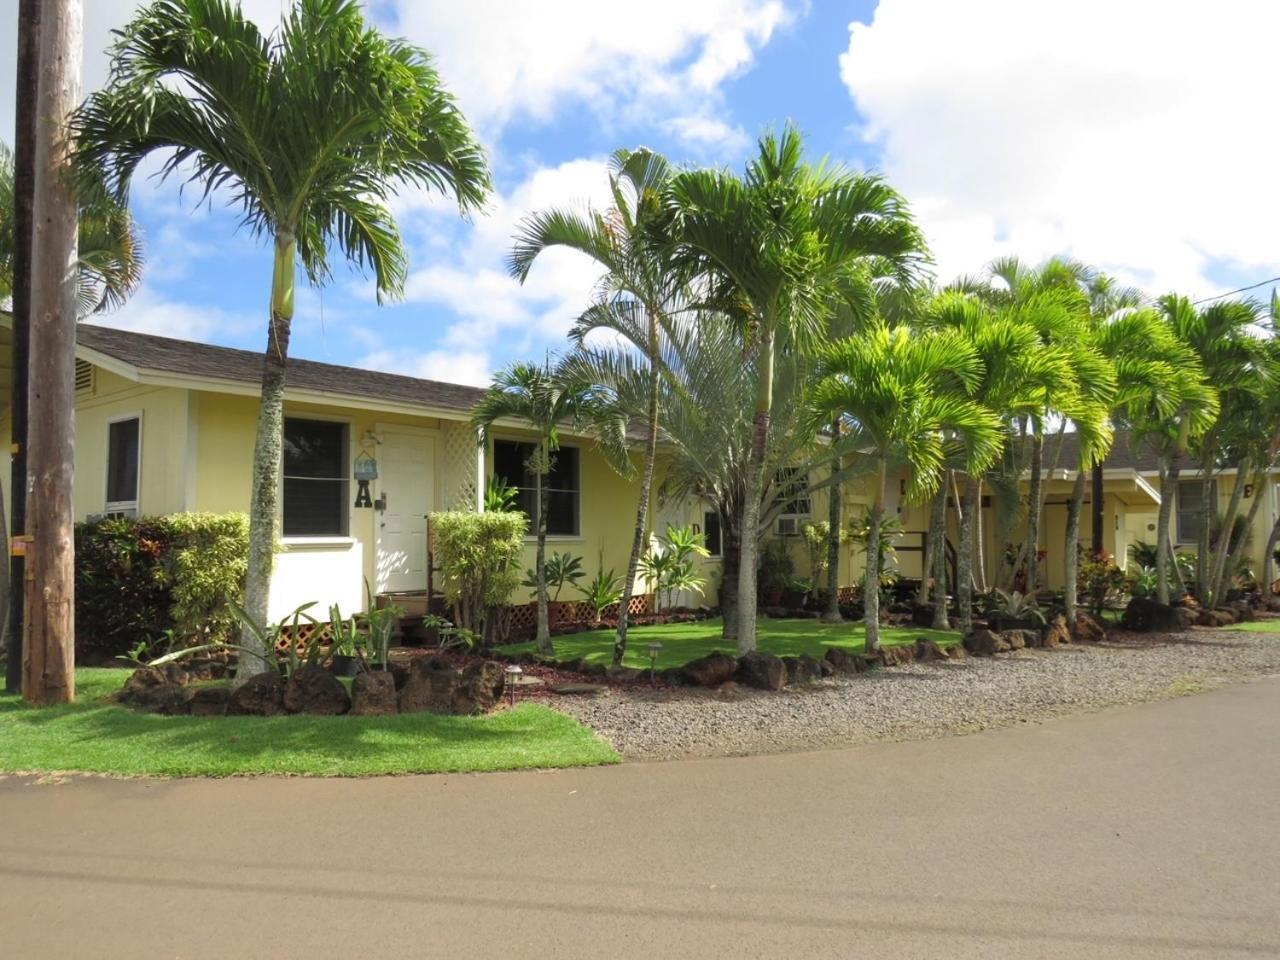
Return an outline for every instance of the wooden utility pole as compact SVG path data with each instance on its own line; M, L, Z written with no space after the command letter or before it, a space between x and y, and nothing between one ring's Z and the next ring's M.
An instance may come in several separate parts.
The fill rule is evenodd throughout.
M32 256L28 454L28 508L30 541L26 587L28 629L23 656L23 697L36 705L74 700L74 542L73 538L74 402L78 206L73 171L69 121L80 100L80 64L82 44L82 0L44 0L41 13L35 146L35 193Z
M11 427L11 473L9 489L10 545L18 545L25 533L28 382L28 350L31 300L31 251L34 189L35 107L38 85L39 32L41 0L19 0L14 159L14 233L10 417ZM21 691L24 615L24 560L20 550L14 550L8 560L8 579L5 590L7 631L6 689L13 694Z

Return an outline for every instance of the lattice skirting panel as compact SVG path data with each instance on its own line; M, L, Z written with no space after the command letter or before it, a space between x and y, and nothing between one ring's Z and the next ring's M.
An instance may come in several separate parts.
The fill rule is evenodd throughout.
M592 608L583 601L559 601L551 603L548 612L549 626L553 628L568 623L579 623L590 620L595 616ZM525 604L513 605L510 609L509 633L512 639L530 637L536 634L537 602L530 602ZM628 606L630 616L637 616L653 613L653 594L632 596ZM604 610L603 619L615 619L618 615L620 605L614 604Z
M837 600L839 604L851 604L857 601L861 592L859 587L855 586L847 586L843 587L839 587L837 591Z

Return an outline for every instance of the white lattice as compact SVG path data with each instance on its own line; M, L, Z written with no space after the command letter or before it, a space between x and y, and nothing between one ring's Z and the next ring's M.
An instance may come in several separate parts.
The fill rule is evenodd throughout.
M479 457L481 452L478 447L476 434L466 422L446 422L442 424L441 437L442 458L441 469L443 487L441 501L443 508L451 510L477 510L479 501Z

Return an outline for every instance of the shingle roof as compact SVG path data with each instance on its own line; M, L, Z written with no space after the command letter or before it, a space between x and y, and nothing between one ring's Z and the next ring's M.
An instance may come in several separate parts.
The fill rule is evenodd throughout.
M82 323L78 328L77 339L81 345L144 370L257 384L262 376L262 353L206 344ZM469 412L485 392L480 388L300 359L290 357L287 364L287 383L292 388L415 405L442 410Z
M1143 473L1154 473L1159 471L1158 457L1150 445L1138 442L1127 429L1118 429L1115 433L1114 445L1103 463L1104 468L1127 468ZM1064 433L1062 454L1059 463L1061 467L1074 470L1078 457L1078 436L1073 432ZM1182 455L1177 462L1182 471L1198 471L1201 465L1196 458L1189 455ZM1049 459L1057 439L1050 437L1045 443L1045 458Z

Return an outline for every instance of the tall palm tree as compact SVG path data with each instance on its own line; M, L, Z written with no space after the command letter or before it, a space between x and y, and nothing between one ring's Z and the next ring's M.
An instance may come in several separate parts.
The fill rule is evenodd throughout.
M1074 378L1069 356L1047 344L1035 325L1026 321L1028 314L998 309L983 297L950 289L931 301L923 318L924 327L952 331L966 340L981 362L981 376L964 392L1003 420L1000 446L1006 453L1016 425L1038 415L1044 408L1045 396L1062 394ZM967 475L960 513L959 544L957 550L957 601L961 626L967 630L972 621L973 578L981 501L980 482L984 474L961 467Z
M689 170L673 176L669 193L677 255L701 273L710 299L740 321L743 337L754 355L755 392L752 439L746 477L744 528L739 576L738 651L755 649L756 607L747 599L755 596L759 509L773 399L776 354L780 346L803 352L818 338L828 297L867 259L874 257L894 265L906 280L924 258L925 246L901 196L879 178L805 162L802 136L789 126L780 134L766 134L741 177L722 170Z
M1216 421L1219 409L1219 392L1208 379L1202 359L1190 345L1185 333L1198 323L1195 307L1187 298L1171 295L1159 299L1157 306L1164 331L1160 344L1169 357L1170 379L1162 396L1140 393L1118 413L1132 426L1135 441L1149 445L1157 455L1161 498L1157 524L1157 602L1169 604L1173 554L1169 528L1180 471L1180 459L1187 451L1190 443L1204 434Z
M554 654L549 627L546 552L550 498L546 479L554 466L562 428L591 431L610 465L621 472L628 472L630 464L625 433L626 415L607 400L602 400L590 383L548 360L541 365L524 362L514 363L496 374L490 387L472 412L472 424L478 431L481 443L487 445L491 429L498 420L515 419L532 429L537 435L535 450L527 466L535 478L534 516L530 518L536 533L536 561L537 621L535 643L540 654Z
M833 344L820 352L816 381L810 393L810 406L823 420L837 415L850 419L876 467L870 515L864 600L867 651L875 651L879 644L879 551L873 548L880 540L889 463L896 460L909 466L912 475L908 496L921 500L940 484L948 454L946 437L954 435L964 444L966 467L972 474L992 463L1000 448L1001 430L998 416L971 397L983 378L983 362L967 337L957 331L943 330L922 334L882 326Z
M114 49L110 84L87 99L76 122L80 158L105 167L110 187L123 199L138 165L154 151L167 155L160 176L179 175L241 208L250 231L273 240L274 264L250 502L250 546L245 605L253 620L265 621L275 534L287 356L294 305L295 275L299 262L314 285L330 277L330 249L373 274L379 299L400 294L407 271L406 250L386 202L401 183L454 195L462 212L479 208L491 188L484 153L423 50L367 27L356 0L298 0L268 38L230 0L153 0L124 29ZM262 659L249 656L241 659L237 681L266 668ZM240 641L254 649L260 642L246 630Z
M614 203L607 211L558 209L536 213L522 222L508 264L512 274L523 283L538 255L553 247L571 248L592 258L604 270L597 299L577 321L570 337L581 347L593 330L606 329L620 336L644 359L642 413L646 427L643 467L630 556L624 577L613 663L621 664L626 650L630 603L646 538L659 431L658 384L662 373L662 331L672 318L686 308L685 283L671 263L663 227L667 220L663 197L671 174L663 156L645 149L616 151L610 159L609 181ZM603 361L602 371L620 372L628 366L624 359L597 354L593 359ZM635 385L629 373L627 382L614 385L625 394Z

